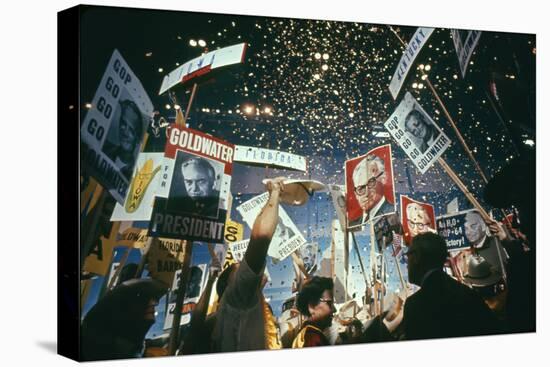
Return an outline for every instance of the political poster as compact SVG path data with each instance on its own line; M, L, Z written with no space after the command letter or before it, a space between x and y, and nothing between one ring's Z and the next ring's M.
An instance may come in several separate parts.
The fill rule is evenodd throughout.
M152 241L147 257L148 270L151 277L165 283L168 287L171 283L174 275L177 271L182 269L185 256L185 246L192 246L192 243L186 241L170 239L159 239L156 241Z
M408 73L414 63L414 61L429 38L434 30L434 28L419 27L408 44L401 58L390 82L389 89L394 100L396 99Z
M279 206L279 214L278 223L268 251L268 255L275 259L280 260L284 259L303 245L306 241L304 237L290 218L283 207ZM269 199L269 193L266 192L243 203L236 209L240 213L244 220L251 229L256 218Z
M469 213L475 212L475 210L468 210L453 214L441 216L437 218L437 222L438 234L444 238L446 242L448 251L454 251L469 248L471 245L466 236L466 231L465 227L466 223L466 215Z
M345 231L347 226L346 223L346 193L345 186L341 185L331 185L327 185L329 190L332 200L342 231Z
M149 236L147 235L148 229L131 227L126 229L121 233L117 243L119 245L135 248L141 249L145 247L148 240L149 240Z
M149 221L151 217L156 191L161 175L160 171L163 163L164 153L140 153L138 157L130 185L123 204L122 205L117 203L111 217L111 221Z
M453 41L458 59L461 72L463 78L465 77L470 60L476 46L481 36L482 31L472 30L466 30L452 29L450 30Z
M291 153L274 150L270 149L238 145L237 145L235 147L235 152L234 161L250 165L265 167L266 166L276 168L281 168L307 172L307 161L306 157Z
M108 273L109 269L113 256L113 252L115 245L115 240L101 236L100 239L85 260L83 268L83 271L99 275L104 276Z
M224 238L227 245L227 250L225 254L225 257L222 268L222 271L233 264L237 262L231 251L231 244L243 240L244 232L244 226L240 223L234 221L227 217L225 228L225 233Z
M206 270L206 264L201 264L190 267L189 280L187 284L186 290L181 312L180 326L189 323L192 312L196 306L207 280L208 274ZM174 315L176 307L177 292L178 286L181 281L181 270L178 270L173 276L171 288L168 294L167 303L167 311L165 317L164 330L171 329L172 327Z
M149 229L149 235L161 237L183 239L213 243L224 243L224 229L229 203L234 145L199 131L177 126L172 126L169 132L169 138L166 144L163 167L151 218Z
M299 258L303 261L304 269L308 275L313 275L318 270L319 262L319 244L316 242L308 242L300 247L297 251Z
M400 195L400 200L401 214L404 236L405 245L409 246L412 240L416 235L430 231L436 231L435 209L433 205L415 200L404 195Z
M391 214L385 215L378 218L373 221L374 232L376 247L378 252L380 252L394 242L394 236L403 234L403 227L396 212Z
M396 211L395 206L395 192L393 178L393 167L391 149L389 144L374 148L366 154L346 161L345 166L346 188L346 205L348 224L348 228L358 228L370 221L380 216L391 213Z
M159 95L160 95L177 85L189 81L190 79L204 75L215 69L226 66L243 62L246 49L246 43L241 43L212 51L188 61L171 72L164 77L160 88Z
M243 260L244 256L249 244L250 239L245 239L247 240L238 241L234 242L229 245L229 248L232 254L235 261L240 262Z
M417 167L421 173L425 173L444 152L450 145L451 141L429 116L411 94L408 91L405 96L395 111L385 123L384 125L389 132Z
M123 204L130 182L142 140L153 112L153 105L139 80L116 49L110 60L81 127L81 162L92 176L113 196L118 203Z

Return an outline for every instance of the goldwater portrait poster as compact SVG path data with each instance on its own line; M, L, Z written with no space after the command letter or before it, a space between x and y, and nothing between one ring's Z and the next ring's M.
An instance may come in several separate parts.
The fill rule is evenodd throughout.
M348 225L349 228L359 227L376 218L383 215L395 212L395 195L393 177L393 170L391 148L390 144L373 149L366 154L352 159L345 162L346 182L346 205Z
M82 161L94 176L113 196L119 203L123 203L127 192L142 139L146 131L150 117L152 117L153 106L147 94L138 78L132 71L119 52L115 50L112 55L81 128L81 137Z
M170 129L165 153L161 179L157 193L149 229L151 235L216 243L223 242L224 232L230 189L233 160L234 146L229 143L195 130L174 126Z
M451 141L429 116L412 95L408 91L395 111L385 123L385 127L408 156L421 173L425 173L431 167L450 145Z

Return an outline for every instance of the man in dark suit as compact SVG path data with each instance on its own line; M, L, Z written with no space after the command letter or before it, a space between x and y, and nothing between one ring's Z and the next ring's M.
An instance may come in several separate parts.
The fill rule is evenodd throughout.
M437 234L429 232L417 235L414 239L407 254L408 260L408 273L410 282L420 286L420 290L407 299L404 310L404 318L405 338L410 339L419 339L484 335L498 333L499 329L496 317L483 301L473 290L458 282L443 272L443 266L447 256L447 252L445 240Z
M183 195L178 197L171 197L168 204L170 210L180 212L192 213L203 216L210 217L217 217L220 192L215 190L216 176L215 168L205 159L200 157L192 157L182 162L181 167L181 176L183 179ZM181 190L181 185L176 176L171 191L171 196L176 190Z
M394 205L390 204L386 199L384 195L384 186L386 185L387 177L385 170L385 164L383 159L375 155L370 154L366 157L355 167L352 178L353 179L354 191L357 201L363 212L362 216L350 221L349 227L357 226L384 214L391 213L395 211Z

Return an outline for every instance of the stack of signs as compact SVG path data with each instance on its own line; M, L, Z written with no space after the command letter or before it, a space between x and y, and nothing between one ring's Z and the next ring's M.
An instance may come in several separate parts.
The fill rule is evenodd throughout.
M115 49L92 101L92 105L85 118L81 128L81 161L93 177L114 197L116 201L122 204L125 198L142 139L146 131L148 123L153 111L153 106L143 87L117 50Z
M157 188L160 181L161 173L160 171L162 167L164 157L164 153L140 153L138 157L131 183L125 199L123 205L117 204L112 214L111 221L149 221L151 217L155 197Z
M197 304L203 289L206 283L208 274L206 270L206 263L190 267L190 277L186 289L184 301L182 306L180 326L189 323L191 319L191 313ZM171 329L173 322L176 305L177 293L178 286L181 280L181 269L174 274L171 290L168 292L167 304L168 304L166 316L165 317L164 330Z
M164 164L161 170L161 177L154 206L149 228L149 234L160 237L184 239L212 243L224 243L224 227L228 210L234 146L231 144L196 130L173 126L169 132L169 138L166 144Z
M236 145L234 161L236 162L240 162L263 167L267 166L277 168L282 168L296 170L304 172L307 172L307 161L305 157L291 153L263 148Z
M409 245L414 237L418 234L436 230L435 212L433 205L426 203L416 201L404 195L400 196L401 213L404 235L405 244Z
M450 145L450 140L428 115L411 94L407 92L404 98L395 111L384 124L386 128L420 171L424 174Z
M345 162L346 192L346 202L348 225L349 228L359 227L376 218L383 215L395 212L395 194L393 178L393 166L392 161L391 146L388 144L373 149L366 154L349 160Z
M482 32L474 30L465 30L451 29L451 33L456 52L458 57L461 72L463 79L467 71L469 61L478 42Z
M305 239L283 208L279 205L279 212L278 223L269 248L268 255L275 259L280 260L284 259L299 248L306 242ZM245 222L252 228L256 218L269 199L269 193L266 192L251 199L240 205L237 210L242 216Z

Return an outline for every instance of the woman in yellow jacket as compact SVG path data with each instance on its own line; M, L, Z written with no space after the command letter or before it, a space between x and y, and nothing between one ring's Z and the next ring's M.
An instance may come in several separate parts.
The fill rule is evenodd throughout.
M333 282L330 278L314 276L306 282L298 295L296 301L296 307L307 319L302 328L294 340L292 347L297 348L329 345L328 340L322 331L331 326L333 315L336 310L334 306L333 291Z

